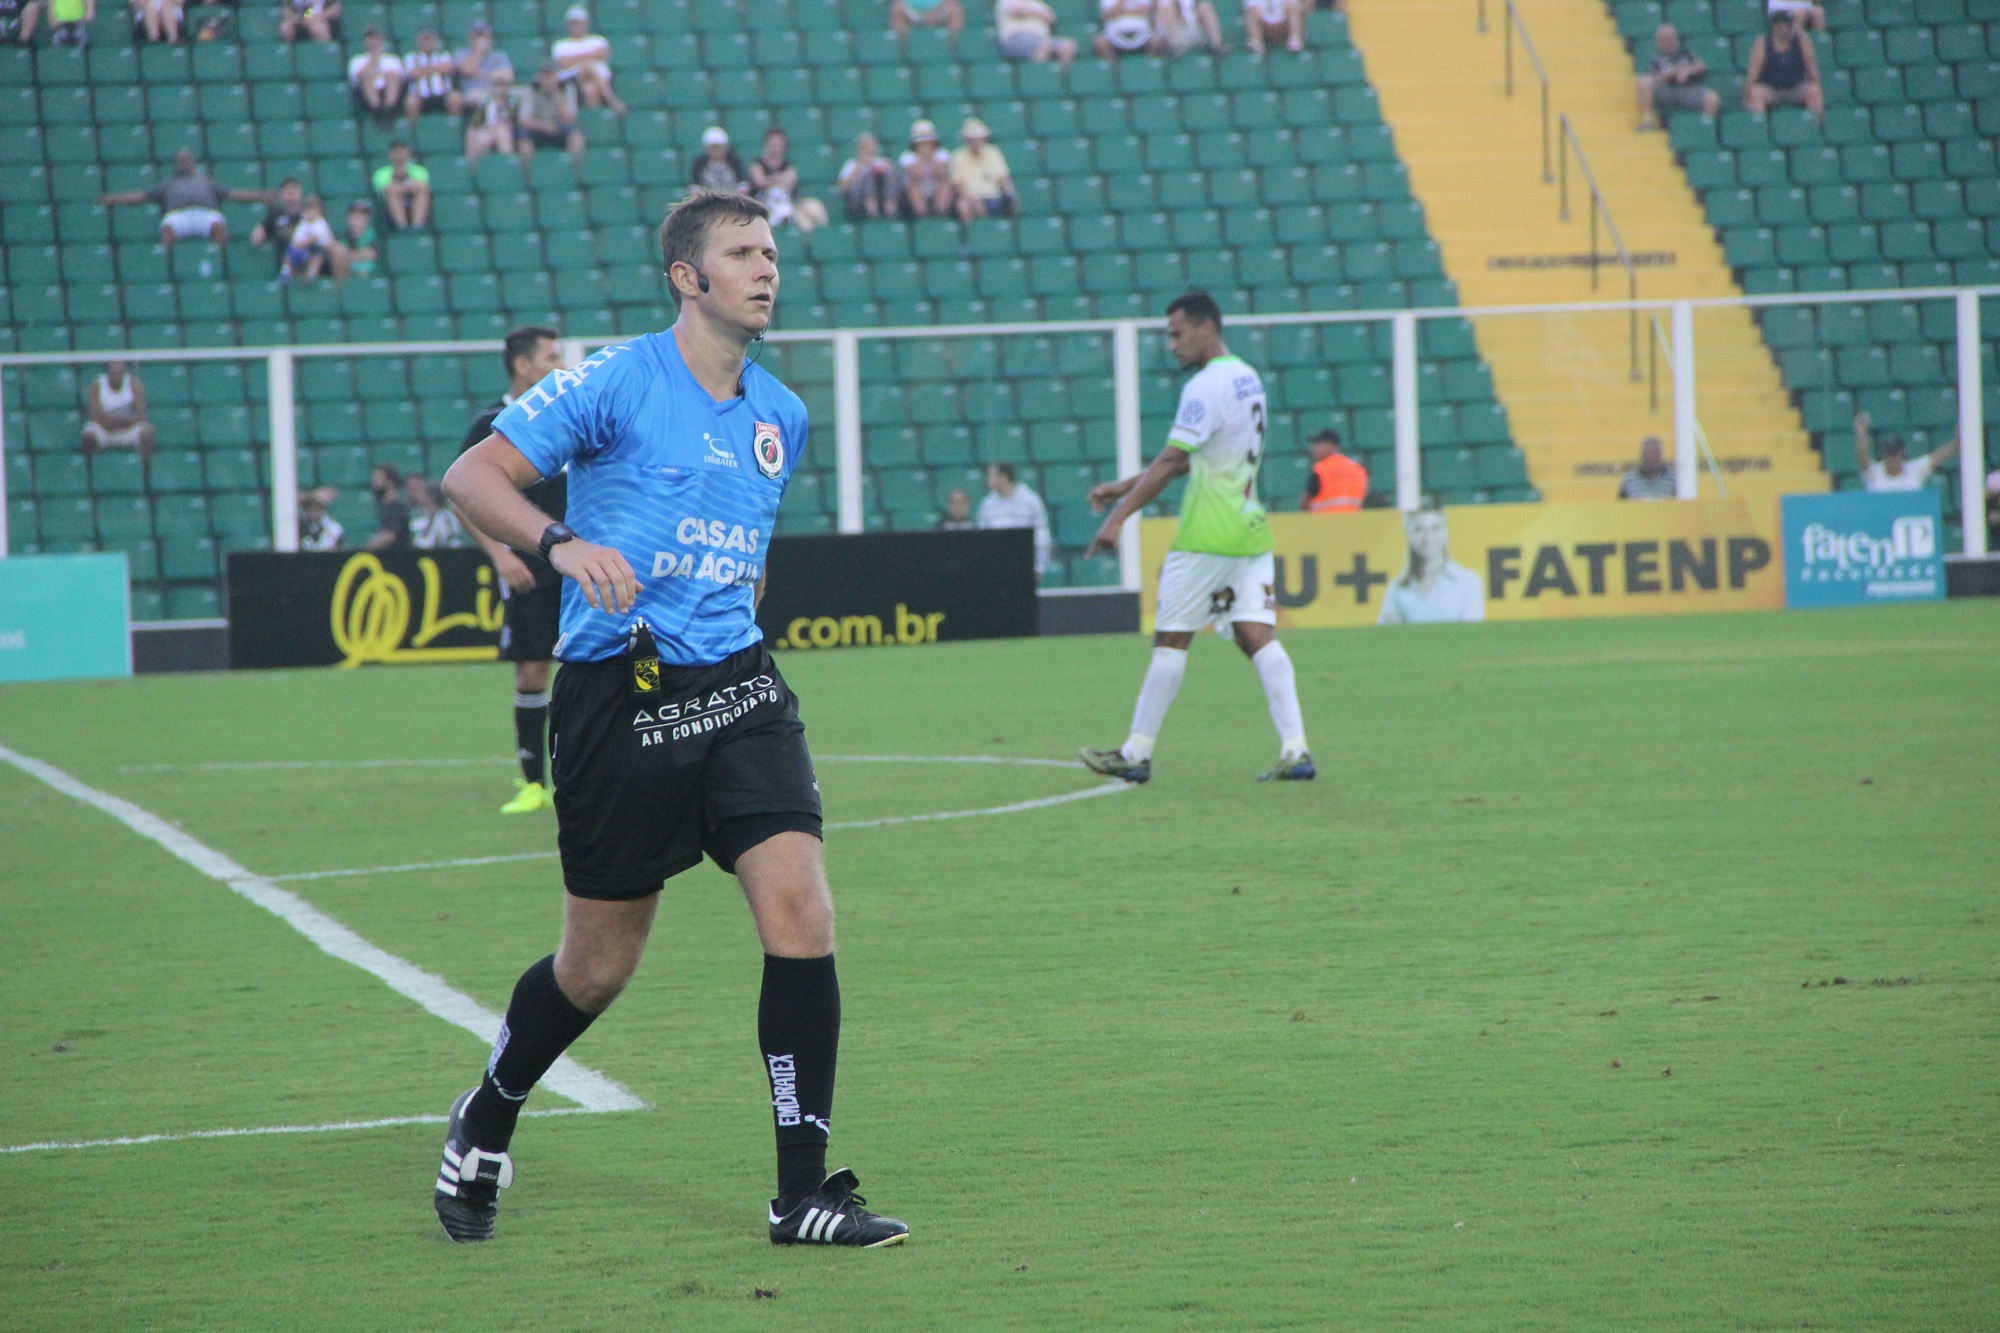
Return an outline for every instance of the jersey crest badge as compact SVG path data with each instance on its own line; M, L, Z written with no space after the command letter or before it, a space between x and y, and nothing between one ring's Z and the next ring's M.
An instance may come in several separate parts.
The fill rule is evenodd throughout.
M785 459L784 448L779 427L771 423L755 422L752 450L759 472L768 478L776 478L782 473Z

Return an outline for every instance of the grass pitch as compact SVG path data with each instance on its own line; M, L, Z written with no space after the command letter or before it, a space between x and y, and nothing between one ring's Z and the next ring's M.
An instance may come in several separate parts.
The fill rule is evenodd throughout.
M771 1249L762 1236L771 1135L753 1029L759 952L733 883L708 866L670 883L651 953L629 993L573 1053L636 1091L649 1111L524 1121L496 1244L453 1248L431 1216L436 1126L0 1154L0 1323L9 1328L707 1328L1994 1329L2000 1302L1995 813L2000 605L1959 603L1868 611L1291 634L1320 781L1256 786L1275 749L1255 675L1231 647L1202 640L1146 788L1013 814L830 833L846 1011L833 1160L854 1164L874 1205L913 1224L911 1244L882 1254ZM0 1145L442 1113L482 1065L482 1046L99 813L0 764ZM510 766L161 767L503 755L512 743L501 668L420 668L169 678L0 690L0 741L159 814L256 871L271 875L548 851L553 820L501 818ZM1122 738L1147 649L1136 636L785 656L818 754L1061 756ZM521 967L552 948L560 912L555 863L535 858L476 867L292 881L287 886L372 941L500 1010ZM1088 788L1089 774L1035 766L822 763L831 821L1004 805Z

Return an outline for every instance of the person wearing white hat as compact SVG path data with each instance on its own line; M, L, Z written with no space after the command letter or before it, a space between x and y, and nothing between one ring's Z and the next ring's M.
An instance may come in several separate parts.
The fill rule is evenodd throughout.
M749 183L743 165L733 150L727 133L721 126L709 126L702 136L703 152L694 161L690 177L690 194L705 191L718 191L728 193L748 193Z
M573 5L564 13L567 36L552 43L549 55L558 67L560 81L571 88L586 106L607 106L620 117L626 114L626 105L612 92L611 47L607 37L590 32L590 15L582 5Z
M935 125L927 119L919 119L912 124L910 132L910 149L901 156L899 164L904 183L906 207L912 217L956 217L955 192L951 177L951 158L940 147Z
M1010 216L1016 210L1016 193L1007 161L1001 150L992 144L989 127L976 117L969 117L961 127L962 146L951 155L950 178L957 200L957 212L962 223L969 224L977 218Z

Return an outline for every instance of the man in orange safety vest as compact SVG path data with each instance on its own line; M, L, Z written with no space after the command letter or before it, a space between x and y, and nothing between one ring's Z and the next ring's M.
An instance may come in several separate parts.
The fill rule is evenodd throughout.
M1342 452L1340 435L1334 429L1328 428L1318 433L1311 442L1310 449L1313 465L1306 479L1305 493L1300 506L1302 510L1315 513L1339 513L1352 512L1361 508L1368 488L1368 472L1362 464Z

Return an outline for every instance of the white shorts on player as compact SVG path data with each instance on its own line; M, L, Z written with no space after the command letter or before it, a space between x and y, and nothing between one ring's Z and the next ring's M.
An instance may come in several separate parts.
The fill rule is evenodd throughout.
M1251 622L1275 626L1276 617L1274 558L1270 552L1242 557L1185 551L1169 552L1161 573L1155 631L1161 633L1193 633L1219 623Z

